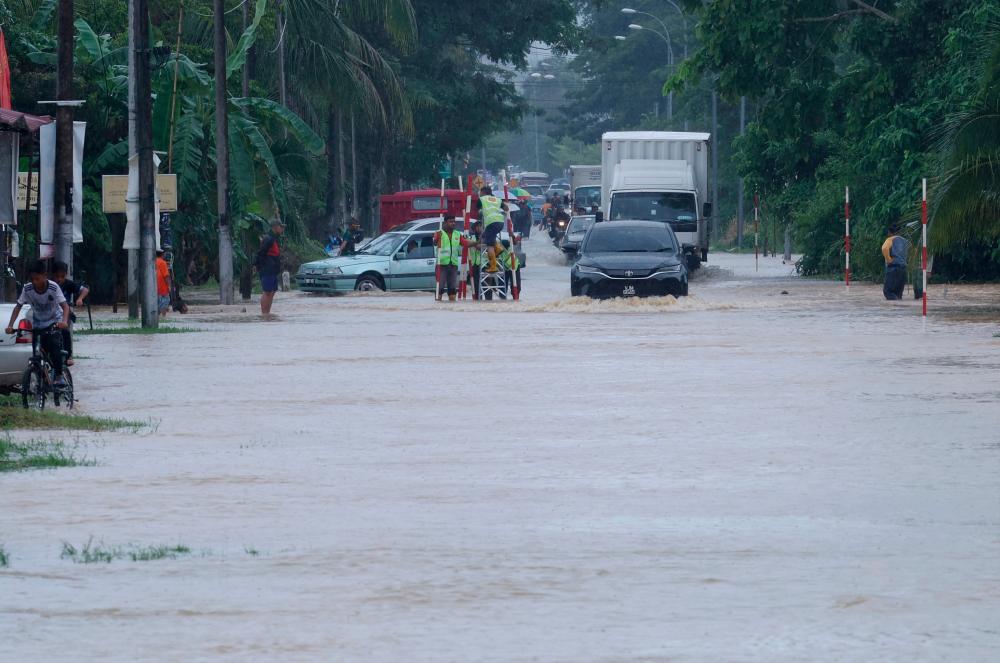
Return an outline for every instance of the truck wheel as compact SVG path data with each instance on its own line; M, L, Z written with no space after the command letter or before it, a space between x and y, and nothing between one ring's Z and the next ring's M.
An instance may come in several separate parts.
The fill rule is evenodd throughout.
M380 276L373 274L365 274L358 278L354 290L363 292L384 291L385 287Z
M697 255L690 254L686 256L687 258L687 265L689 271L695 271L700 267L701 261Z

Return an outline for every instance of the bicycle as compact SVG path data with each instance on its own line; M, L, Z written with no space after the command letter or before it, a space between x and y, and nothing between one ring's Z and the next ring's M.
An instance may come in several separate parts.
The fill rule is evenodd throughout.
M34 333L32 352L28 367L24 371L21 390L23 408L28 409L33 407L38 410L44 409L48 395L52 394L53 404L57 407L64 405L69 409L73 409L75 401L72 375L65 363L68 353L62 349L64 367L63 371L64 385L55 385L55 373L41 337L47 335L59 335L61 345L61 329L51 327ZM18 337L28 332L18 330Z

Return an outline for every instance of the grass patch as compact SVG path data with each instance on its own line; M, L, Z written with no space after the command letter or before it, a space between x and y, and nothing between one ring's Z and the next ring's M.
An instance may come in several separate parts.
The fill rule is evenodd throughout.
M188 333L198 332L202 330L189 327L161 325L155 328L145 328L137 326L97 326L93 329L80 329L74 330L74 335L86 336L95 335L146 335L165 334Z
M0 437L0 472L8 472L38 469L83 466L94 466L96 462L76 455L73 448L68 447L64 442L57 440L32 439L25 441L14 440L8 435Z
M247 547L249 548L245 548L245 553L250 556L255 557L259 555L260 554L258 550L252 547Z
M92 537L79 549L64 540L61 559L68 559L76 563L108 563L120 559L126 559L136 562L178 558L193 553L189 547L182 545L169 546L165 545L151 546L107 546L103 542L95 543Z
M185 555L191 555L191 548L182 545L168 546L164 546L150 546L142 548L137 548L129 551L128 556L133 561L152 561L162 559L175 559L180 556Z
M146 428L150 427L150 423L123 419L96 417L51 409L42 410L24 409L20 395L0 396L0 430L24 429L35 430L61 430L98 432L125 431L135 434Z
M4 568L9 566L9 556L4 546L0 545L0 568Z

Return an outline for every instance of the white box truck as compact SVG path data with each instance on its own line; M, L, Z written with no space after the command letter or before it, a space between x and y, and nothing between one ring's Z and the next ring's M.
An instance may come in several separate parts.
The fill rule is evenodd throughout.
M692 269L708 259L709 225L712 212L712 202L708 200L709 169L711 149L710 133L637 131L605 133L602 137L602 209L606 220L651 220L669 223L675 232Z
M574 210L582 209L589 211L593 205L601 206L601 173L602 169L600 165L570 165L570 186Z

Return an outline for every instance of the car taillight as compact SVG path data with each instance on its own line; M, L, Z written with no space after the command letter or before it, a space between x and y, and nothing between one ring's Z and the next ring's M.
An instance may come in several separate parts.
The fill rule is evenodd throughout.
M31 320L26 319L22 319L19 323L17 329L21 333L17 335L15 343L32 343L32 338L31 334L32 326Z

